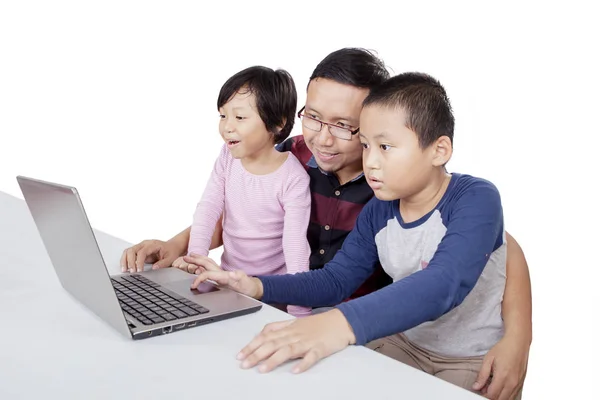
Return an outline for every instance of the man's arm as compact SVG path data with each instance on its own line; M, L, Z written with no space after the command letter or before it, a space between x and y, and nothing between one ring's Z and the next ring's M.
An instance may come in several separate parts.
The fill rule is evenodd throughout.
M529 349L532 339L532 311L531 286L528 268L524 255L519 245L513 237L506 233L507 249L506 284L502 306L502 313L506 335L486 354L476 382L472 389L479 391L488 398L514 398L523 386L527 370Z
M509 336L519 338L523 343L530 344L532 339L532 308L531 285L528 267L524 254L521 248L514 238L506 232L507 248L507 261L506 270L507 278L502 307L502 313L505 329L505 336Z
M178 254L179 257L187 253L188 244L191 230L191 226L185 229L175 236L167 241L166 243L172 248L174 253Z
M171 244L176 253L180 256L187 254L189 239L191 230L191 226L185 229L175 236L167 241L167 243ZM215 249L223 245L222 232L223 234L222 219L222 214L215 227L213 235L211 239L210 250Z
M121 261L122 273L127 271L134 272L136 271L141 272L145 263L153 263L153 269L170 267L177 258L187 254L191 227L188 227L172 238L165 242L158 240L146 240L124 250L122 254ZM223 243L222 238L222 215L216 225L213 235L211 239L210 250L220 247Z
M223 215L221 215L215 227L213 235L211 239L211 243L209 249L210 250L216 249L217 248L223 245L223 240L222 236L223 232L223 227L222 223L223 219Z

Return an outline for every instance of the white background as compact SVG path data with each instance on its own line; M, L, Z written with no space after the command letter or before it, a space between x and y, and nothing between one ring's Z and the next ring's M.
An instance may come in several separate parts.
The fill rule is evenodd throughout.
M461 2L393 2L393 6L371 0L359 2L214 2L202 7L198 2L118 1L93 2L0 2L0 190L21 197L15 177L20 174L77 186L93 226L134 243L147 238L168 239L188 225L221 144L217 129L216 99L220 87L229 76L252 64L286 68L296 80L300 105L304 104L306 83L314 67L328 53L344 46L358 46L376 50L393 72L420 71L434 75L445 85L454 107L456 120L455 151L449 170L486 177L497 185L503 197L506 227L525 249L533 283L534 333L524 399L573 398L597 393L599 348L598 227L596 163L598 159L600 66L597 60L599 31L592 7L573 0L561 5L502 2L495 6Z

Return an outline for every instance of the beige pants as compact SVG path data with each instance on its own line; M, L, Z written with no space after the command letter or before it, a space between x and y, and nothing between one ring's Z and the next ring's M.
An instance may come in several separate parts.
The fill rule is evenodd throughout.
M450 358L444 357L424 349L407 340L403 334L397 334L391 336L376 340L369 343L365 346L371 349L389 357L451 383L459 386L467 390L472 391L472 386L475 382L483 362L483 357ZM515 400L519 400L522 396L519 394Z

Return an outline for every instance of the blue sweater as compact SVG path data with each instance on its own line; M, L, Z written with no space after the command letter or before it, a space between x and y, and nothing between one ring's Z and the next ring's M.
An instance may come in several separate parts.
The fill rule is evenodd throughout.
M506 253L505 249L502 208L498 191L490 182L466 175L453 174L447 190L434 210L416 221L405 224L399 212L399 201L383 201L373 198L363 209L342 248L323 269L292 275L261 277L264 288L263 301L270 303L292 304L301 306L334 305L345 315L354 332L358 344L364 344L374 339L401 332L421 346L444 355L471 356L483 354L502 337L501 304L505 281ZM350 296L373 272L378 260L395 282L378 291L357 299L339 304Z

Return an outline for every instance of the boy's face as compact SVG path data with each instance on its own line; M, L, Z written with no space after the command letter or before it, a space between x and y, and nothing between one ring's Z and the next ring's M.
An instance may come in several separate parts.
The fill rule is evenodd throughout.
M363 148L363 168L368 183L373 190L376 197L381 200L406 199L422 191L430 180L431 175L439 162L435 149L436 143L424 149L420 149L417 134L405 126L405 113L402 109L372 105L364 108L361 113L360 120L360 138Z
M223 139L226 143L233 157L237 159L258 157L263 152L273 147L273 135L268 131L257 110L255 96L252 94L242 89L231 98L224 106L219 109L220 116L219 131Z
M362 103L368 94L370 90L338 83L330 79L317 78L309 83L304 114L320 121L354 129L358 128ZM330 134L328 127L323 126L319 133L302 126L303 135L308 148L313 154L319 167L324 171L337 174L340 180L352 179L354 176L344 179L339 175L359 173L362 165L362 149L357 135L353 135L352 140L346 140L335 137Z

